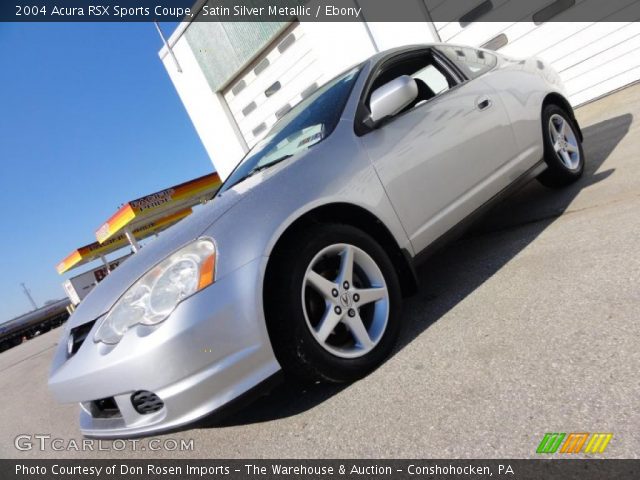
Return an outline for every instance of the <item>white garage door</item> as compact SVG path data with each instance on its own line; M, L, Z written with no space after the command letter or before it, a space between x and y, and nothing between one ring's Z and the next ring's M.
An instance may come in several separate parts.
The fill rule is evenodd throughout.
M324 76L313 50L306 36L302 25L297 24L278 38L276 42L260 55L239 77L235 78L223 92L224 97L237 124L249 148L265 135L270 127L283 115L302 99L314 91L324 80Z
M514 57L537 56L549 62L559 73L565 84L572 104L578 105L640 79L640 25L638 15L638 5L636 0L531 0L527 5L529 11L522 17L520 22L483 22L493 14L507 18L517 15L508 13L510 9L521 9L522 2L515 0L477 0L473 1L456 2L460 21L435 23L442 41L477 46L483 46ZM561 22L563 13L572 6L572 16L578 14L580 9L589 9L589 17L599 22ZM438 9L451 8L451 1L446 4L440 0L425 0L434 17L438 19ZM626 18L628 22L608 22L607 18Z

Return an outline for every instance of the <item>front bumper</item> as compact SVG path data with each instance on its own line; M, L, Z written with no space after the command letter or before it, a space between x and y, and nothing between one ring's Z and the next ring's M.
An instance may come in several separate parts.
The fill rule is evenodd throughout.
M178 427L201 418L248 391L280 370L270 344L264 320L260 280L266 264L266 258L257 258L181 303L166 321L154 327L137 326L128 331L117 345L111 346L93 342L93 335L102 318L98 319L84 342L73 356L68 357L66 347L69 330L65 330L54 359L49 386L57 400L64 403L77 402L81 403L80 426L83 435L105 438L144 435ZM162 409L149 413L138 413L132 402L132 394L140 391L153 392L163 401ZM110 399L117 407L106 415L95 408L95 400Z

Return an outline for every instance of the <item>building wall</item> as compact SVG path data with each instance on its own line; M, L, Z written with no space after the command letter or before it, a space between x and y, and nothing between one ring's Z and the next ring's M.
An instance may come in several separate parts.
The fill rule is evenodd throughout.
M171 55L164 48L160 53L161 59L196 130L216 169L222 178L226 178L232 168L232 164L242 157L246 151L246 146L228 112L225 102L220 94L212 90L185 36L181 36L172 47L177 63Z

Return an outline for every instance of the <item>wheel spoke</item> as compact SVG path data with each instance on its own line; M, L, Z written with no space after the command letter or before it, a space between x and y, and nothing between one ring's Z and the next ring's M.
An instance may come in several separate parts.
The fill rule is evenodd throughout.
M555 132L557 136L557 138L562 138L564 131L564 122L562 118L556 116L557 120L557 124L556 122L552 122L554 127Z
M552 139L555 143L561 136L561 131L553 120L550 123L551 127L551 131Z
M563 136L566 136L567 132L567 124L566 120L562 119L561 121L559 133Z
M322 276L316 272L310 269L306 276L306 282L323 295L325 299L332 299L332 290L337 288L336 284Z
M359 295L358 306L365 305L369 303L379 301L387 296L387 289L384 287L373 287L375 288L360 289L355 292L355 294Z
M355 340L359 343L362 348L369 349L373 344L369 335L359 314L357 314L353 317L345 316L344 321L352 333Z
M323 344L326 340L340 322L344 314L344 312L341 314L336 314L334 309L329 305L316 331L318 338Z
M572 161L570 156L567 151L562 151L561 150L560 155L563 160L563 162L567 168L572 168Z
M560 142L558 140L554 143L553 147L556 152L560 152L561 148L562 148Z
M354 253L354 248L350 245L346 245L341 255L341 259L340 272L338 278L341 284L346 281L351 285L353 282L353 275Z
M569 142L567 142L567 146L566 148L568 151L573 153L578 152L578 147Z

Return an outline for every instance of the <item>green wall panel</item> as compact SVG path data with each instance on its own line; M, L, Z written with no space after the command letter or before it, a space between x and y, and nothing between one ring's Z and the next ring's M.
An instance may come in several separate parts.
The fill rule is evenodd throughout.
M284 22L233 22L193 21L185 32L186 38L211 88L216 92L238 73L239 69L271 42L274 38L288 23ZM210 0L208 4L220 4L220 1ZM262 4L261 0L255 0L257 5Z

